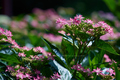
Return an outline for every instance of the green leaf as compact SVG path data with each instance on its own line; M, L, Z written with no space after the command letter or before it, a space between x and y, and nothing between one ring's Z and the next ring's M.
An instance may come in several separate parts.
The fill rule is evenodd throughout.
M115 67L115 71L116 77L115 75L116 79L116 80L120 80L120 73L118 69L117 70L117 66L113 61L114 69Z
M102 40L98 39L96 40L95 40L92 46L94 46L98 48L106 51L113 54L118 55L119 55L114 49L113 47L106 42Z
M20 62L17 57L16 54L8 55L9 54L4 54L0 53L0 59L9 63L7 64L10 65L14 63L20 63Z
M93 65L102 63L104 54L104 50L100 50L100 52L99 53L95 53L96 55L93 59L92 61Z
M43 45L41 42L42 41L41 38L35 35L31 34L28 35L28 36L32 45L36 46Z
M42 66L44 67L40 70L43 76L50 77L51 77L51 76L53 73L51 69L49 68L51 67L46 66Z
M35 51L34 53L33 49L32 49L28 51L23 52L27 55L25 56L28 57L31 55L35 55Z
M114 0L103 0L111 11L114 11L116 7L116 1Z
M61 45L62 50L65 58L68 65L70 65L70 62L73 60L74 56L74 50L72 49L74 49L70 42L69 42L64 39L63 38Z
M54 46L48 41L45 39L41 37L44 42L48 48L49 51L52 52L53 55L55 55L57 56L53 58L58 62L58 63L66 68L67 68L65 59L63 57L58 48Z

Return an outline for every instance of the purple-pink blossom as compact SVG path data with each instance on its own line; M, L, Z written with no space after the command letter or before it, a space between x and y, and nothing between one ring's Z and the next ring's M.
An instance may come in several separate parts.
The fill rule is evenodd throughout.
M25 78L31 79L32 77L30 74L26 73L25 74Z
M98 68L97 69L93 69L92 73L93 72L94 72L98 75L102 73L101 68L96 67Z
M93 21L89 19L87 19L85 20L83 21L89 24L93 24Z
M18 56L21 57L26 57L26 54L22 53L19 53Z
M36 52L43 53L44 56L47 56L46 52L43 48L39 46L40 47L37 47L33 48L33 51Z
M110 73L109 74L110 76L115 75L115 73L113 69L110 68L106 71Z
M25 75L23 73L19 72L16 74L17 79L21 79L25 78Z
M53 74L53 77L52 75L50 80L55 80L53 79L57 80L55 79L60 79L60 75L58 73L54 73L56 74Z
M57 18L59 19L56 20L57 26L57 28L63 28L65 26L63 25L68 25L68 23L66 19Z
M6 71L10 72L14 72L15 71L13 66L7 66L7 67Z

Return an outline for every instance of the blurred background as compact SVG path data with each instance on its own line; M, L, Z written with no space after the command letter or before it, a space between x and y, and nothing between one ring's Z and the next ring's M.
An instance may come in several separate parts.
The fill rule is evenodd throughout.
M41 36L45 38L51 42L55 45L60 47L60 44L62 40L62 36L58 35L51 32L58 31L59 31L59 29L56 25L56 19L61 18L69 19L71 17L73 18L77 14L79 15L80 14L84 16L86 18L88 18L94 21L94 23L100 21L104 21L112 27L113 27L114 32L112 35L106 34L100 37L103 40L113 40L109 42L115 48L118 53L120 53L120 0L0 0L0 27L10 30L14 36L12 37L19 45L20 46L25 46L29 48L35 47L37 46L41 46L45 48L45 46L40 38ZM110 56L113 57L113 55ZM117 58L115 59L120 59L118 58Z
M61 7L64 8L73 8L74 10L74 15L77 14L81 14L85 16L87 15L88 16L94 11L101 11L101 10L106 12L110 12L109 8L107 6L104 1L100 0L0 0L0 14L3 14L11 16L16 16L21 14L25 14L32 13L32 10L35 8L39 8L43 10L50 9L50 8L54 9L54 10L59 12L59 10Z

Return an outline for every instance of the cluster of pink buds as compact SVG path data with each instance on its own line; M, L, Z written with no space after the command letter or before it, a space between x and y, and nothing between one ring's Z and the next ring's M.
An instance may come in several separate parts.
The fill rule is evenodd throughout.
M89 77L92 73L93 72L89 69L84 69L84 66L83 68L81 64L76 64L78 65L73 65L73 67L70 67L73 69L79 71L81 71L88 74Z

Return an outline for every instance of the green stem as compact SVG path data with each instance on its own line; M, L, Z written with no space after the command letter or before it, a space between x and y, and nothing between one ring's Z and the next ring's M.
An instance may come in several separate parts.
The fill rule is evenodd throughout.
M82 55L84 55L84 52L87 46L84 46L83 50ZM79 64L80 64L84 58L83 57L81 61L81 59L79 59Z
M78 53L76 58L77 58L75 61L75 65L77 63L79 58L80 52L82 48L83 45L79 45L79 48Z
M74 37L71 39L73 39L73 43L74 55L74 60L75 58L75 46L74 41Z

